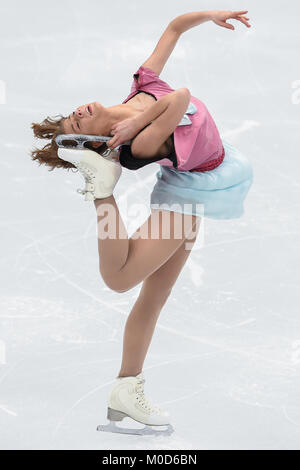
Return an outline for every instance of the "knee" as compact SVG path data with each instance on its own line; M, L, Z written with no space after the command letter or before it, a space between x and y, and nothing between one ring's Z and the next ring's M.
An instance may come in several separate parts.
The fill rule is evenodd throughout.
M115 277L111 276L113 277L102 276L104 282L108 288L117 293L124 293L130 290L132 288L122 283Z
M107 281L104 280L105 283L108 288L117 293L124 293L131 289L127 288L126 288L117 283L113 281Z
M125 289L117 286L113 288L112 286L111 289L112 290L117 293L121 294L126 292L130 290L131 289Z

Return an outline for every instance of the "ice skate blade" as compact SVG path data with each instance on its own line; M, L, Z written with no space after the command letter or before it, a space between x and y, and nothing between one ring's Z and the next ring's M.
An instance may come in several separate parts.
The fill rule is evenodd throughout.
M172 425L159 426L155 426L155 429L149 425L145 425L145 427L141 429L126 428L117 426L115 421L110 421L110 423L106 425L97 425L97 431L108 432L123 434L127 434L145 436L143 435L163 436L167 436L171 435L174 431ZM167 429L160 429L165 428Z

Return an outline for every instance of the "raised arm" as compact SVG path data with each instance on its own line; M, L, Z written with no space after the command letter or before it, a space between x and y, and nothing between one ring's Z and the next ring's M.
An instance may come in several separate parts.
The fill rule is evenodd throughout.
M227 22L230 18L242 22L245 26L250 27L249 20L250 19L244 16L248 11L227 11L214 10L210 11L204 11L188 13L177 17L169 24L157 44L153 52L147 60L141 65L154 71L159 76L174 49L180 36L186 31L205 22L212 21L216 24L222 27L233 30L235 29L233 25Z
M181 34L173 27L173 23L171 22L166 29L157 44L153 52L150 56L141 66L148 68L152 70L159 76L163 69L166 63L174 49Z

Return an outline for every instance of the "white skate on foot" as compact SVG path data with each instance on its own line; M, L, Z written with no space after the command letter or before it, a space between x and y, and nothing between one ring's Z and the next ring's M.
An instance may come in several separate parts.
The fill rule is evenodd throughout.
M99 425L96 430L101 431L126 434L149 435L168 435L173 434L174 430L170 423L170 417L168 412L162 410L157 406L149 402L144 395L144 377L142 372L135 377L129 377L117 378L115 385L109 397L108 403L107 418L110 422L108 425ZM130 429L116 426L116 423L128 417L138 422L147 425L141 429ZM155 426L154 430L151 426Z
M106 198L112 195L115 187L122 173L122 167L118 160L104 157L93 151L88 149L76 149L58 148L58 155L60 159L70 162L76 167L85 179L86 185L84 190L76 190L81 194L85 194L85 201L93 201L96 199Z

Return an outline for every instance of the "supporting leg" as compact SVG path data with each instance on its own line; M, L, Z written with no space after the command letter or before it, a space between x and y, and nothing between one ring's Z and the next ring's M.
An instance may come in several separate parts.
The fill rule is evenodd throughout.
M119 373L119 377L136 376L142 371L144 362L154 331L157 320L162 309L171 293L172 289L192 250L185 250L185 243L183 243L168 261L145 280L138 298L127 320L124 333L122 365ZM198 230L193 238L188 241L192 246L196 239Z

